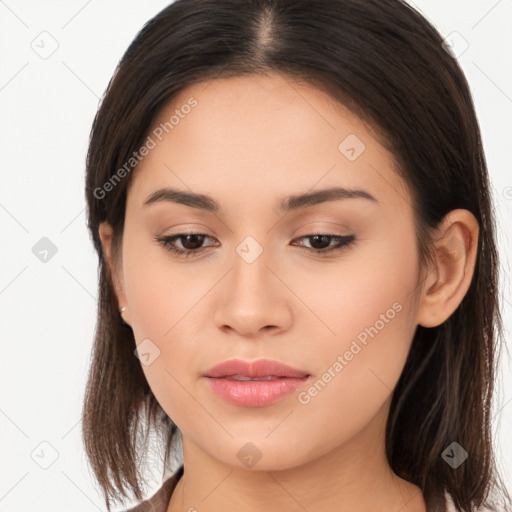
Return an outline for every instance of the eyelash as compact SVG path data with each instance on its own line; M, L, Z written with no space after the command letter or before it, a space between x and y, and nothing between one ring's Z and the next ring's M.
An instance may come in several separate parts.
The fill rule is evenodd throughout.
M308 238L312 238L316 236L325 236L333 240L337 240L338 241L336 245L327 249L318 249L303 247L301 248L308 252L312 252L321 256L326 256L333 252L338 252L348 248L350 246L355 242L355 236L353 235L343 236L316 232L311 234L300 237L298 239ZM168 251L179 256L186 257L190 257L200 253L208 248L190 249L180 249L172 245L174 241L183 237L192 235L210 238L210 236L203 233L195 232L187 232L170 236L160 237L156 236L155 239L157 242L162 243L163 247Z

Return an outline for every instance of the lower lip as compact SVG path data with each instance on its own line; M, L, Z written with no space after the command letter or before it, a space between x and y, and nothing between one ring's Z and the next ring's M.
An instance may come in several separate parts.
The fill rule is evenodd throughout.
M215 393L226 401L240 406L253 407L262 407L271 404L292 393L302 386L308 379L308 377L299 378L283 377L272 380L248 381L240 381L223 378L214 378L206 377L214 393Z

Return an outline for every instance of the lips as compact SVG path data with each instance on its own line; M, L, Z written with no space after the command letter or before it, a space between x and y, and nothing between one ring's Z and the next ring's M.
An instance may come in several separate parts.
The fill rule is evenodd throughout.
M272 404L295 392L305 384L311 376L308 372L296 369L273 360L261 359L253 362L249 362L237 359L232 359L221 363L208 370L203 376L212 391L222 399L234 405L246 407L264 407Z
M223 362L209 369L204 375L205 377L216 378L226 378L243 381L246 380L271 380L279 378L302 378L310 376L308 372L294 368L274 360L262 359L251 362L238 359L232 359Z

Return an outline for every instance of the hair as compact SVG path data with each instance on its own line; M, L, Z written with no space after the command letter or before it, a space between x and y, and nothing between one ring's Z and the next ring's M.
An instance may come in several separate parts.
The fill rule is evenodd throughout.
M450 210L465 208L475 216L480 227L476 265L469 289L455 312L441 325L431 328L417 327L406 364L393 393L386 430L386 455L393 472L422 489L429 510L444 510L444 490L449 492L457 508L468 512L481 505L500 511L511 501L498 472L493 450L491 407L503 328L498 299L498 258L487 168L477 119L467 80L454 56L443 45L443 40L432 24L402 0L177 0L145 24L121 59L103 97L92 127L86 165L86 193L88 225L99 259L99 294L95 337L83 408L82 430L86 453L110 511L110 501L133 496L141 501L143 476L139 457L151 431L159 433L166 467L178 428L160 407L134 354L135 341L132 329L121 321L110 269L103 254L97 227L105 220L113 227L113 254L118 259L124 226L127 190L137 166L113 183L114 176L143 144L158 113L183 89L197 82L255 74L279 73L288 80L309 84L328 94L373 128L397 161L397 171L409 188L414 212L419 261L423 270L432 259L433 231ZM455 470L443 460L441 453L455 440L470 454L466 461Z

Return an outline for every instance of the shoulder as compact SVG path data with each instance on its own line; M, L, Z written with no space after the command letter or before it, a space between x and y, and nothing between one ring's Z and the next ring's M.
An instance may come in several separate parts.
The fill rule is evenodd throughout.
M173 492L179 480L183 474L183 465L181 465L172 475L165 480L160 488L149 498L133 507L121 512L166 512L170 500Z

